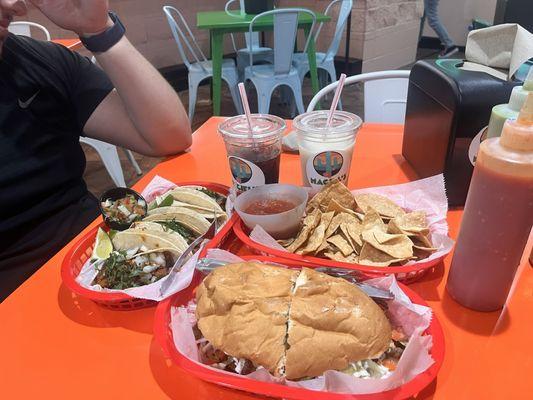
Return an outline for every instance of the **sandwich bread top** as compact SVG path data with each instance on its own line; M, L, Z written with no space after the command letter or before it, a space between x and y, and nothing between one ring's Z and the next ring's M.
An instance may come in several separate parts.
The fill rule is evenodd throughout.
M277 377L282 373L287 321L290 295L299 271L253 263L239 263L218 268L208 275L197 289L197 312L198 327L204 336L215 347L234 357L248 359L255 365L261 365Z
M389 346L391 339L391 326L382 309L356 286L344 280L305 268L300 271L257 263L238 263L217 268L207 276L197 289L197 315L198 327L204 336L215 347L234 357L249 359L255 366L262 366L275 376L283 376L293 380L320 375L327 370L343 370L349 367L350 362L379 357Z

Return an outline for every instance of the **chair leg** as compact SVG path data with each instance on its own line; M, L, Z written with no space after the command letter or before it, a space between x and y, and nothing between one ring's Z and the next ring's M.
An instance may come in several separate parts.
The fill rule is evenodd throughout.
M299 114L303 114L305 112L305 108L303 103L302 90L300 85L298 83L300 82L292 82L291 86L290 86L293 92L294 97L297 109Z
M235 107L238 114L244 114L244 109L243 111L242 103L240 99L240 95L238 91L238 82L236 81L233 82L229 81L225 81L228 85L233 102Z
M255 86L257 91L258 101L258 112L261 114L267 114L269 113L271 97L273 92L274 88L262 87L254 84Z
M121 148L124 153L133 167L135 171L138 176L142 175L142 171L139 166L133 155L133 154L130 150L123 148Z
M80 138L81 142L89 145L95 149L98 153L101 158L104 165L108 173L112 179L115 185L121 187L126 187L126 185L120 160L118 156L117 149L115 146L98 140L87 138Z
M195 111L195 107L197 99L197 96L198 86L200 82L194 77L189 74L189 119L191 126L192 124Z

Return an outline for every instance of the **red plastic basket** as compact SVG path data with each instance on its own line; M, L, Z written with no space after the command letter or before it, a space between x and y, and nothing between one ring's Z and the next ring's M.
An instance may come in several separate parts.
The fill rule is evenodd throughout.
M136 298L123 293L103 292L99 292L88 289L77 283L76 279L86 261L91 257L97 230L100 227L104 228L104 224L102 221L100 224L89 231L78 240L72 244L62 263L61 270L62 281L71 291L83 297L87 298L104 307L115 310L132 310L156 305L156 301ZM223 226L212 240L207 244L213 247L220 247L232 231L232 227L236 220L237 216L233 215L231 219ZM178 186L193 185L203 186L209 189L225 195L229 194L229 187L222 185L213 183L201 182L185 182L177 184Z
M436 378L444 359L445 347L443 331L440 324L434 314L430 325L425 333L431 335L433 339L433 345L430 353L435 362L425 371L407 383L395 389L380 393L359 395L316 391L273 383L262 382L239 375L216 370L192 361L180 353L175 347L170 326L170 311L173 306L186 305L194 296L194 292L202 279L202 274L197 271L190 286L186 289L160 302L156 310L154 322L154 332L156 339L163 349L167 357L171 358L174 363L189 373L203 380L224 386L257 394L287 399L304 400L312 399L321 400L336 400L356 398L362 400L406 399L420 392ZM309 267L309 265L294 261L272 257L243 256L244 259L282 264L292 268ZM399 286L414 303L427 306L426 302L418 295L400 282Z
M342 268L359 271L365 279L385 276L394 274L397 280L407 284L418 280L446 258L446 254L436 259L407 266L375 267L352 263L348 263L322 258L310 256L304 256L274 249L258 243L250 239L247 228L241 218L239 217L233 226L234 232L238 239L246 245L249 250L257 254L276 257L304 264L311 264L316 266Z

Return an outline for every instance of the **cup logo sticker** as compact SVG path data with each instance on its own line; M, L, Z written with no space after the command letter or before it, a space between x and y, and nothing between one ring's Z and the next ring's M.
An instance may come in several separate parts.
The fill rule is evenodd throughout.
M323 152L316 155L313 160L313 167L318 174L326 178L330 178L338 174L342 168L343 164L343 157L340 153L332 151L326 151L328 152Z
M239 158L233 157L229 157L229 162L232 175L236 182L241 183L246 183L251 179L252 175L252 170L250 166L243 160Z
M310 192L315 193L332 180L338 180L346 184L349 175L350 161L352 157L353 146L345 150L329 151L321 151L316 153L304 154L304 158L302 158L302 166L304 173L304 182L313 189Z
M238 157L230 156L228 159L234 184L235 184L238 191L242 192L257 186L264 185L265 183L265 177L263 171L258 166L251 162Z

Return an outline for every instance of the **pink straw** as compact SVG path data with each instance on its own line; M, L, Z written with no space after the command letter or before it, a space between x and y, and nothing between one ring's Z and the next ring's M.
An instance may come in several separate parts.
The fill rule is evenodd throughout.
M334 98L333 98L326 125L328 129L331 125L333 120L334 114L338 104L344 85L346 77L346 74L342 73L340 77L337 88L335 92Z
M239 90L243 107L247 121L249 130L249 136L253 138L253 135L252 122L250 109L246 93L244 83L240 82L238 85Z

